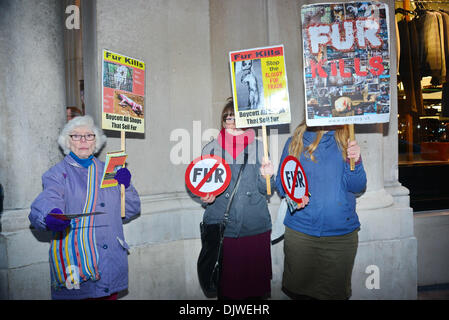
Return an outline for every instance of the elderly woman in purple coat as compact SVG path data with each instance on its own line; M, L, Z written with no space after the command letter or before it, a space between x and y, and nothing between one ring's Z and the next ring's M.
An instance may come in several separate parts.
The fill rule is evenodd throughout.
M119 292L128 288L128 262L127 257L129 246L125 243L121 214L120 186L105 188L100 188L104 166L93 154L97 153L106 141L106 137L101 130L95 126L93 119L89 116L80 116L69 121L63 129L58 139L58 143L66 155L63 160L51 168L42 176L43 190L32 203L29 218L34 227L41 230L53 231L49 255L51 279L51 291L53 299L87 299L91 298L116 299ZM117 181L125 186L125 220L139 214L141 205L139 195L130 182L131 175L128 169L122 168L114 175ZM76 213L95 213L71 219L63 215Z

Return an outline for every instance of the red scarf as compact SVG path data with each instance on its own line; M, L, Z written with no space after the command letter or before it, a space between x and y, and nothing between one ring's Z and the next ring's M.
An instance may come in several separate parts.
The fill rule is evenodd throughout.
M241 152L250 144L254 141L255 137L255 132L252 128L245 131L241 134L235 136L227 132L226 129L222 129L219 134L217 138L219 145L224 149L235 159L236 159Z

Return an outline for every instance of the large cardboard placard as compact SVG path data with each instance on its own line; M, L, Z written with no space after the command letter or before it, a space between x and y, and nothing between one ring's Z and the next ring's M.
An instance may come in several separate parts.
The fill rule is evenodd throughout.
M129 132L144 133L145 123L145 98L144 94L145 82L145 63L137 59L128 57L108 50L103 50L102 69L102 128L110 130Z
M232 87L233 92L236 127L240 128L290 123L291 119L286 70L284 58L284 45L233 51L229 53Z
M308 126L317 126L368 123L381 123L389 121L391 100L390 89L389 13L387 4L380 2L362 2L326 3L304 5L301 9L304 64L305 106L306 120Z

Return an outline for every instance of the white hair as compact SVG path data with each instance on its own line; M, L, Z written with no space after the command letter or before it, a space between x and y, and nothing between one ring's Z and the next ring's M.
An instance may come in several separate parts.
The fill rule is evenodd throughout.
M83 116L78 116L74 118L67 123L62 130L60 135L58 138L58 143L61 148L66 155L71 152L69 141L71 132L75 129L79 127L86 127L90 129L95 134L96 140L95 139L96 144L94 154L98 153L105 143L107 139L102 130L96 126L92 117L88 115Z

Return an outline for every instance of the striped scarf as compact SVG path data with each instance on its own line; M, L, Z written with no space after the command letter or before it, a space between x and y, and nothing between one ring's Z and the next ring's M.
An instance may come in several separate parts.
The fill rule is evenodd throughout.
M89 280L100 280L100 274L98 270L98 262L99 256L96 249L95 226L95 215L71 219L70 227L62 232L54 232L55 236L51 243L50 252L50 264L51 268L52 284L54 288L66 287L68 289L79 289L79 283ZM96 161L94 160L88 168L87 193L83 213L89 213L93 211L96 205L98 181L98 175Z

